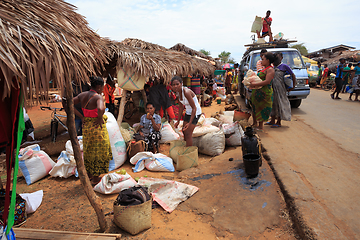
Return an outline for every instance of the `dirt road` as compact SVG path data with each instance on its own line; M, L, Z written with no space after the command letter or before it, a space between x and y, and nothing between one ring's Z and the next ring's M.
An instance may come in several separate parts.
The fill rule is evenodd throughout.
M291 227L291 222L279 187L269 165L264 161L258 178L248 181L243 170L241 147L227 147L225 153L216 157L199 155L199 166L195 168L173 173L143 171L139 173L133 173L131 164L127 161L122 167L134 178L146 175L150 177L172 179L199 187L199 191L193 196L181 204L170 214L159 208L152 210L152 228L133 237L117 227L111 222L112 216L106 217L110 227L108 233L121 233L125 239L267 239L293 240L295 235ZM17 193L32 192L42 189L44 193L43 203L37 211L29 216L27 221L22 227L30 228L86 232L94 232L99 230L96 216L83 191L79 180L74 177L66 179L47 177L27 187L23 177L19 177ZM49 130L50 113L34 109L28 112L35 126L46 126L45 130ZM48 138L44 138L39 144L46 152L51 151L54 159L58 156L56 152L64 149L65 139L60 139L55 143L51 143ZM110 212L117 195L107 195L97 194L101 199L105 212ZM224 108L224 102L220 105L214 103L212 107L202 108L207 117ZM169 146L164 144L160 149L161 153L168 154ZM67 134L61 136L66 139ZM233 157L233 161L228 160Z
M360 197L359 186L360 182L359 129L359 113L360 103L343 100L334 100L330 99L329 93L321 90L312 89L310 95L298 109L293 109L292 122L284 122L281 128L273 129L266 125L264 133L259 133L269 156L274 169L283 186L282 186L296 224L302 233L302 238L331 239L360 239L360 208L358 201ZM343 99L347 99L348 95L342 94Z

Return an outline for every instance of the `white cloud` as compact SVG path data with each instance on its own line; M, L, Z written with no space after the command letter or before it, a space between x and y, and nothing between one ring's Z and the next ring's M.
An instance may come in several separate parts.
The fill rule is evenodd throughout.
M240 61L245 49L244 45L251 42L251 25L256 15L264 16L267 10L272 10L271 16L273 20L272 29L274 33L283 32L286 38L296 39L300 43L304 43L310 52L340 44L346 44L360 49L360 32L357 25L357 17L360 7L358 0L344 0L340 2L331 0L289 2L284 0L274 1L263 0L251 1L241 1L229 0L224 2L215 0L198 0L194 1L188 0L148 0L129 1L125 0L72 0L68 1L78 7L78 12L86 17L91 28L98 31L101 36L121 41L126 38L137 38L167 47L171 47L177 43L182 43L195 50L204 49L211 52L212 57L216 57L222 51L228 51L236 61Z

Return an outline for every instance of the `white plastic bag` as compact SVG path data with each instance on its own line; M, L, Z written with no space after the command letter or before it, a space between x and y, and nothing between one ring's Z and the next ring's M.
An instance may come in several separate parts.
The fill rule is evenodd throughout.
M122 165L123 165L126 160L126 144L123 137L122 136L119 126L114 116L109 112L105 112L105 114L108 118L106 123L106 127L108 131L111 148L113 158L109 163L109 171L112 171L118 168Z
M159 142L162 143L168 143L175 140L179 140L180 138L179 134L176 133L168 122L167 122L163 124L161 130L160 129L161 138Z
M127 173L125 175L114 173L110 173L105 175L104 175L99 183L94 187L94 191L96 191L103 194L111 194L118 193L123 190L134 186L138 183Z
M50 158L46 152L40 150L40 146L38 144L34 144L20 150L19 155L19 167L22 173L25 178L27 185L29 185L33 183L46 176L51 170L56 163Z
M244 136L244 133L241 127L237 122L234 123L230 124L224 124L222 125L222 129L225 135L225 139L226 145L231 146L240 146L241 144L241 137Z
M198 152L204 154L211 156L215 156L219 155L223 153L225 149L225 136L223 130L218 130L220 131L208 133L200 137L193 138L193 145L198 147Z
M62 151L55 165L49 173L51 176L56 177L60 177L67 178L73 175L77 176L78 178L78 174L75 160L73 156L68 156L66 151Z
M35 212L40 205L41 205L43 197L43 190L41 190L31 193L25 193L19 194L26 202L26 212L27 214Z
M130 159L130 163L136 166L133 169L134 172L139 172L141 171L145 168L151 171L165 171L174 172L175 170L174 166L173 165L173 160L169 157L165 155L160 153L154 154L151 152L139 152Z
M221 123L218 119L214 118L206 118L203 124L204 125L212 125L218 127L219 127Z
M194 186L182 183L175 181L162 179L150 178L145 178L141 177L138 182L140 186L148 187L148 191L152 194L154 200L168 212L172 212L176 208L180 202L184 201L190 197L197 192L199 188Z
M72 145L70 140L68 140L65 145L66 153L67 151L68 156L74 156ZM78 141L80 146L80 151L83 152L83 143L82 136L77 136Z

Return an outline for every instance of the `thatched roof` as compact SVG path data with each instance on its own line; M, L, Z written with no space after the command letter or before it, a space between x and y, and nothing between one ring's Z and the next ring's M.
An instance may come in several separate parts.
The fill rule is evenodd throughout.
M0 64L2 76L0 76L0 88L4 88L4 92L2 98L9 96L13 77L18 77L21 82L25 97L26 89L35 89L35 95L47 92L50 80L55 81L59 87L64 87L65 78L71 78L72 80L83 81L87 80L90 74L96 74L96 69L106 61L106 57L102 52L97 50L101 44L101 38L93 31L88 26L85 18L75 12L76 7L61 0L2 0L0 4Z
M168 49L164 47L157 44L150 43L139 39L127 38L120 42L121 43L125 45L142 49L149 50L166 51L168 51Z
M107 39L104 39L105 51L111 63L106 67L107 71L113 73L114 68L116 65L116 69L123 68L131 73L137 73L147 77L152 77L163 78L166 83L170 81L172 77L176 75L185 76L191 74L200 74L209 75L213 73L215 69L213 66L205 61L197 59L189 55L174 51L168 50L165 48L155 44L151 44L140 40L132 41L127 41L128 45L124 45L122 42L118 42ZM138 47L131 46L133 44ZM148 48L152 48L152 50L148 50Z
M350 51L352 50L346 50L348 51L338 52L334 53L332 58L327 59L326 61L322 62L322 64L327 64L330 70L331 70L335 71L336 67L339 63L340 59L343 58L348 62L357 62L357 61L354 57L355 55L360 53L360 50Z

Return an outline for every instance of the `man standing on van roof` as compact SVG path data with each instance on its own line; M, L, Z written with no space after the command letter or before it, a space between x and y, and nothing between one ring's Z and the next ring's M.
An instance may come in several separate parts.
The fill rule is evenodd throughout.
M271 42L273 41L271 29L272 18L270 16L271 12L269 9L266 13L266 17L261 19L263 20L262 34L260 37L260 33L257 31L258 38L263 38L267 36L269 36L269 42Z

